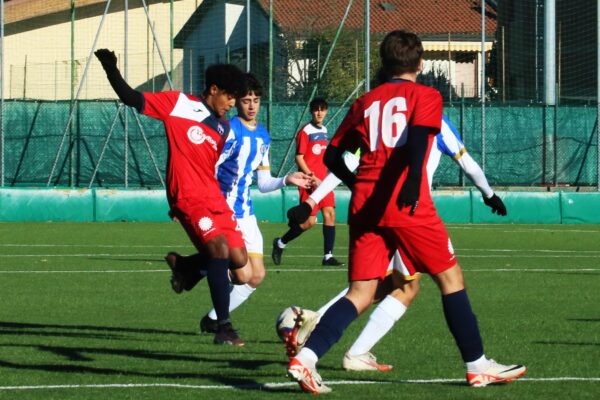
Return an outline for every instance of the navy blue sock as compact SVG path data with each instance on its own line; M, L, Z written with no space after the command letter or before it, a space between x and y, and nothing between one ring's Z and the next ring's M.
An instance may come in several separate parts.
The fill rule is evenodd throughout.
M349 326L351 322L357 318L358 314L357 310L353 303L345 297L342 297L327 310L310 336L305 346L314 352L320 358L340 339L345 329Z
M198 253L189 256L181 257L178 261L180 264L185 278L185 290L192 290L200 280L207 276L207 271L210 258L208 254Z
M447 324L450 330L453 335L461 354L462 358L465 363L477 360L484 354L482 341L477 322L476 317L472 311L471 306L466 292L463 288L461 291L442 296L443 309Z
M324 254L332 254L334 246L335 240L336 231L335 226L333 226L323 225L322 230L323 228L324 246Z
M295 224L290 227L290 229L281 237L281 241L285 244L293 240L299 236L304 232L302 228L299 225Z
M212 302L216 312L218 322L224 322L229 319L230 291L230 282L228 276L229 259L213 258L208 262L208 273L207 278L211 296Z

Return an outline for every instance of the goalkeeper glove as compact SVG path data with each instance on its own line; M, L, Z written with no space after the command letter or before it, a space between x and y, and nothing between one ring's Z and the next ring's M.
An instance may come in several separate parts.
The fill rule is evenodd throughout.
M397 199L397 205L401 208L407 206L411 207L409 214L411 217L415 213L418 203L420 193L421 175L419 174L411 174L409 173L406 180L403 185Z
M492 213L496 213L500 216L505 216L507 215L507 211L505 206L501 199L495 194L493 194L492 197L488 198L487 199L484 195L484 203L492 209Z
M114 52L110 50L106 49L100 49L94 52L95 55L101 63L105 71L108 72L113 70L117 68L117 58Z

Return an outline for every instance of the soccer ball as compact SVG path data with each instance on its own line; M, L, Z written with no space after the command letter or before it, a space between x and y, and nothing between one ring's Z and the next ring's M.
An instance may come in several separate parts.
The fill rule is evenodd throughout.
M278 335L281 340L285 342L285 338L291 334L295 327L300 325L301 320L303 311L301 307L296 306L292 306L284 309L278 316L276 320L275 328Z
M320 318L319 313L297 306L291 306L283 310L276 319L276 331L280 339L285 343L289 342L290 337L293 337L294 346L302 347L314 329Z

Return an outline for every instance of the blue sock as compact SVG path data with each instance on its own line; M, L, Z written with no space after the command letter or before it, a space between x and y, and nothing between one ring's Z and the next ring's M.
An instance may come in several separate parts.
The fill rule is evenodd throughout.
M344 331L358 315L357 309L352 302L345 297L342 297L327 310L310 336L305 346L314 352L320 358L340 339Z
M295 224L289 227L291 228L281 237L281 241L285 244L293 240L299 236L304 232L302 228L299 225Z
M230 283L228 273L229 259L212 258L208 264L208 273L207 278L213 305L217 315L217 320L220 322L226 322L229 318L230 288Z
M324 244L324 254L333 254L334 243L335 241L336 230L335 226L333 226L323 225L322 230L323 230Z
M457 344L464 362L468 362L475 361L483 355L483 346L477 322L476 317L472 311L468 297L464 289L461 291L442 296L443 309L447 324Z

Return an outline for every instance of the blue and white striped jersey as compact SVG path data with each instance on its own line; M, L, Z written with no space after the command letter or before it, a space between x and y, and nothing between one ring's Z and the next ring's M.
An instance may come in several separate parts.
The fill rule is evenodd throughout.
M236 115L230 121L231 131L227 139L217 166L217 178L222 192L237 218L245 217L254 214L250 193L250 187L253 181L254 173L257 169L270 169L269 156L270 137L268 131L260 124L253 130L248 129Z
M442 120L441 131L436 136L436 144L438 150L454 159L460 158L466 151L465 146L461 139L459 134L455 127L452 125L447 116L443 115Z
M430 152L427 164L427 171L429 186L431 187L433 176L439 164L442 153L445 154L456 160L460 159L467 151L462 141L458 132L445 114L442 118L441 130L436 136Z

